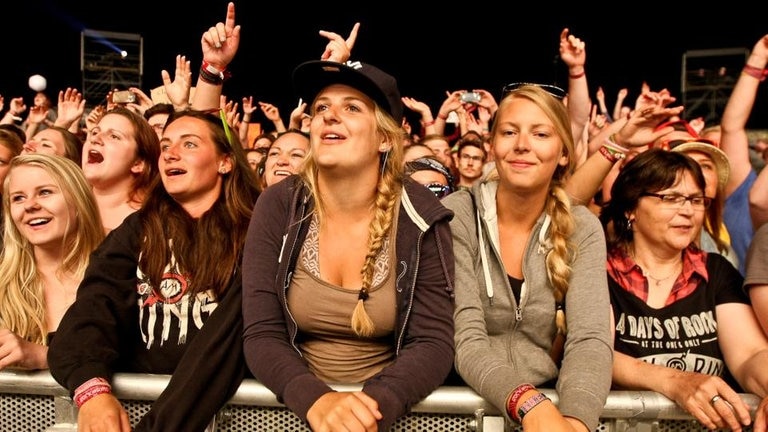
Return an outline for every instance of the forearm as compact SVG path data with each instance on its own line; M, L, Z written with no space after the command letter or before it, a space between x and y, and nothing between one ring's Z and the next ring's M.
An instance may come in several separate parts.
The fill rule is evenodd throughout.
M735 377L746 391L757 395L762 398L768 396L768 369L765 364L768 364L768 349L764 349L751 356L738 370L733 372Z
M275 130L278 134L286 131L287 130L284 123L282 119L279 118L275 120L274 119L273 123Z
M434 133L444 135L446 125L448 116L448 113L444 114L442 112L438 112L437 116L434 118L435 122L433 126L434 130L433 134Z
M751 218L754 230L756 230L766 222L768 222L768 192L768 170L762 168L749 192L749 205Z
M612 381L614 385L622 389L631 390L646 390L658 392L670 399L674 399L670 391L671 383L681 372L675 369L664 366L651 364L619 352L614 352Z
M39 127L39 123L35 123L27 121L27 125L25 130L26 136L29 139L34 136L34 135L37 131Z
M721 123L723 133L745 128L756 99L757 90L760 84L760 79L754 77L742 71L733 89L723 112ZM766 67L766 59L753 53L747 60L746 65L762 70Z
M591 108L592 104L590 99L588 86L584 68L583 66L574 66L569 69L568 102L567 107L571 121L573 136L578 138L589 121Z
M250 114L244 114L243 119L239 124L238 135L243 148L249 148L250 144L248 141L248 135L250 120ZM246 118L247 115L247 120Z
M590 155L586 161L568 178L565 185L565 189L574 204L587 204L595 195L600 189L607 175L620 159L613 160L598 150Z
M212 84L207 82L202 79L198 79L193 99L191 105L192 109L204 111L209 110L214 110L220 108L220 98L222 93L223 83L219 84Z

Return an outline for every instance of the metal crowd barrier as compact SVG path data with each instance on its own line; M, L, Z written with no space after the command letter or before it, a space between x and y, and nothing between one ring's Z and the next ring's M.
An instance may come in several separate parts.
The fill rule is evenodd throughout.
M77 432L77 411L66 390L57 383L47 371L20 371L2 370L0 374L0 431ZM443 386L437 389L421 402L413 407L412 412L397 421L391 432L408 431L443 432L501 432L520 431L519 427L505 425L499 411L468 387ZM596 431L681 432L707 430L673 402L658 393L645 391L613 391L609 395ZM246 379L228 403L217 415L211 428L217 432L276 431L310 431L305 424L276 399L275 395L254 379ZM132 425L137 423L166 386L169 375L118 374L114 377L113 390L128 412ZM751 394L741 394L754 413L761 399ZM559 399L553 389L543 389L544 393L557 403ZM360 386L333 386L338 390L358 390Z

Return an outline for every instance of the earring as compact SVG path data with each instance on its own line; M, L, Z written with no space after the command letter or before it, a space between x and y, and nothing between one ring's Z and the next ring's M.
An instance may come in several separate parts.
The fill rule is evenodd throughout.
M390 152L389 150L385 152L380 156L381 160L381 173L383 177L387 161Z
M635 219L628 219L627 222L627 229L628 231L632 231L632 227L634 220Z
M219 168L218 172L221 174L226 174L226 169L224 167L220 167L222 168Z

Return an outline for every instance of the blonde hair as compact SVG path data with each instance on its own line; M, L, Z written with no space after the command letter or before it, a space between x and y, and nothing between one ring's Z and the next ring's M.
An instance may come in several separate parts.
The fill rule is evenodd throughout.
M43 283L35 260L33 246L21 233L16 226L10 214L9 179L14 169L23 166L39 167L48 173L61 190L68 205L76 209L77 224L74 235L63 237L62 244L66 253L59 267L59 272L72 272L79 281L83 277L91 252L100 244L104 237L103 226L95 199L80 166L65 157L38 153L18 156L12 159L9 170L9 174L3 184L3 222L4 248L0 257L0 327L7 328L24 339L39 344L46 344L48 329L46 320ZM68 221L68 226L75 221Z
M374 113L377 125L377 131L384 141L391 144L391 149L386 153L381 153L380 167L381 175L377 184L374 217L369 229L368 248L363 266L361 270L362 278L362 287L359 294L357 305L352 315L351 323L353 331L359 336L371 336L374 331L374 325L364 308L364 302L367 298L374 276L376 258L385 242L384 240L391 230L398 200L401 192L403 172L403 156L402 127L376 104ZM315 214L321 225L324 214L324 208L322 196L317 187L317 179L318 169L313 157L313 152L311 147L301 173L301 177L315 200Z
M558 166L553 173L544 210L551 220L549 228L548 241L549 248L545 258L548 279L552 287L556 303L556 324L559 334L567 333L564 304L572 269L573 249L570 239L574 229L570 200L564 188L565 182L575 169L575 146L566 106L563 102L536 85L524 85L508 93L500 102L498 112L517 98L526 99L538 106L553 123L555 130L563 145L562 151L569 161L565 166ZM493 145L499 122L495 121L490 136ZM498 178L497 173L488 178Z

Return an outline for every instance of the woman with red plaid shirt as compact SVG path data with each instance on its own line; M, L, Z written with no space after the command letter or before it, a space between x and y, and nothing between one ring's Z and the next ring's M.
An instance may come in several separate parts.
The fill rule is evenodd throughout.
M700 232L711 199L705 196L705 180L698 162L683 153L652 149L638 155L623 167L611 189L611 199L601 211L601 220L607 228L608 252L607 267L614 333L613 385L616 389L656 391L673 400L709 429L729 428L736 431L751 423L749 408L739 395L742 389L764 398L756 415L754 431L765 431L768 406L768 342L755 317L748 298L741 288L743 279L738 270L720 254L704 252L696 246L695 240Z

